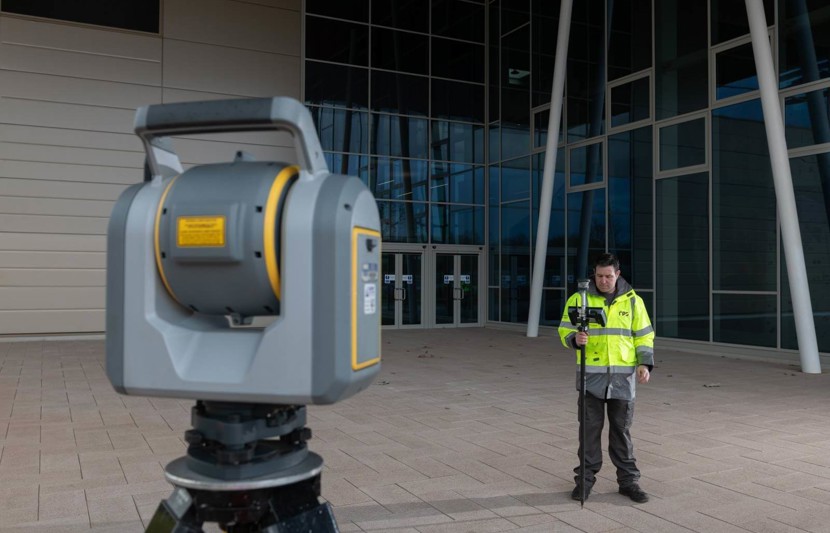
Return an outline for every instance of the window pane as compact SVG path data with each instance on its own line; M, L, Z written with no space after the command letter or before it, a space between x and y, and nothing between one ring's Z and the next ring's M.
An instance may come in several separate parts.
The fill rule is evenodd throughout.
M510 142L503 141L502 152L504 158L510 158L530 153L530 55L529 26L525 26L502 39L501 92L501 119L503 127L503 136L508 138Z
M501 201L506 202L521 199L525 199L530 198L530 157L526 157L504 162L502 165L501 178L502 176L501 193Z
M585 0L574 3L568 54L567 79L567 117L568 143L600 135L604 132L605 91L606 85L605 68L606 64L605 43L605 8L603 0Z
M488 320L493 321L499 321L499 296L500 290L497 288L488 288Z
M426 75L429 73L429 44L427 36L407 32L374 27L372 31L372 68L407 72Z
M530 258L529 254L509 253L502 256L502 280L501 303L501 322L527 322L529 307L530 279Z
M376 158L372 158L372 164L370 184L370 189L377 198L397 200L404 200L427 201L428 171L428 162L419 160Z
M596 189L587 191L567 194L567 224L568 240L567 244L568 262L568 287L569 291L575 290L575 284L578 279L585 278L590 275L593 258L606 251L605 189Z
M530 0L506 0L501 3L501 31L500 35L504 35L510 32L529 21L530 17Z
M305 82L306 104L313 104L364 109L368 107L368 69L328 64L311 61L305 61ZM331 83L331 80L338 80L338 83Z
M708 105L707 14L707 2L695 1L675 1L671 2L657 1L655 5L655 77L656 119L664 119L704 108Z
M434 202L447 202L484 204L484 167L456 163L432 162L432 168L430 200Z
M484 129L482 125L477 125L433 120L432 125L432 137L431 146L432 158L436 160L452 161L474 163L484 163Z
M533 17L531 21L532 53L532 103L534 107L550 102L558 31L560 6L558 0L533 1Z
M372 128L373 154L402 157L427 158L428 154L427 146L428 142L427 120L395 115L372 114Z
M427 203L378 201L378 206L383 240L389 242L427 243Z
M372 8L372 23L377 25L386 26L410 30L425 33L429 32L429 3L422 0L386 0L371 2Z
M701 118L690 121L660 128L660 170L668 170L704 164L706 163L705 154L705 119Z
M529 253L530 239L529 217L530 213L529 201L521 201L501 205L501 216L502 220L501 231L501 236L502 254L518 253L525 254Z
M611 88L611 127L615 127L620 126L649 118L650 108L650 101L649 97L650 91L649 82L649 78L643 78L615 87Z
M714 290L739 290L776 291L777 233L776 200L762 110L759 99L748 102L713 110L712 129L713 163L712 168L713 284Z
M553 183L553 194L551 202L551 213L548 228L548 242L543 285L547 287L564 287L566 273L565 266L565 149L561 148L557 150L556 165ZM546 153L541 153L533 155L533 194L532 198L533 216L531 227L535 236L538 227L539 205Z
M456 0L432 0L432 34L482 43L484 42L484 35L485 5Z
M722 43L734 38L749 34L749 28L745 3L732 0L711 0L711 12L712 22L711 27L712 45ZM763 0L765 15L768 26L773 26L775 22L773 0Z
M431 220L432 228L432 242L439 244L458 244L479 245L484 244L484 208L476 206L466 206L446 204L431 204L432 216Z
M428 79L423 77L372 70L372 110L403 114L427 116L429 111Z
M366 156L360 156L347 153L343 154L324 152L324 157L331 173L358 177L368 186L370 185L369 180L369 158Z
M570 187L581 185L602 182L604 178L603 173L602 148L602 143L595 143L587 146L583 146L571 149L570 154Z
M827 13L827 0L778 0L780 25L779 66L780 85L782 88L830 77L830 46L825 37L830 34L830 17Z
M432 117L480 123L484 123L484 86L475 84L432 79ZM408 87L406 91L412 91L413 87Z
M608 50L609 54L608 77L612 80L651 67L651 0L616 0L607 3L609 12L610 28Z
M354 20L368 23L369 3L364 0L339 0L335 1L327 0L306 0L305 5L307 13L323 15L336 18Z
M649 126L609 137L608 154L609 219L608 236L608 250L617 256L621 264L622 275L637 289L653 288L653 254L652 189L653 185L652 160L652 128Z
M716 98L721 99L753 91L759 88L755 67L752 45L748 43L716 54Z
M306 38L305 46L307 58L363 66L368 66L368 26L336 20L311 16L306 16ZM320 38L324 34L326 38Z
M540 315L540 324L550 326L558 326L561 319L563 309L566 300L564 296L564 290L543 290L543 296L542 307Z
M310 111L314 120L322 149L326 151L362 153L368 153L368 128L367 124L368 118L366 113L342 109L323 107L309 107Z
M680 177L661 179L656 182L656 217L657 283L656 290L657 302L656 329L662 337L709 341L709 286L708 271L709 265L708 248L708 173L700 173Z
M131 0L87 0L81 1L29 0L2 0L2 12L20 14L108 27L154 33L159 33L159 0L146 0L138 2Z
M768 347L775 348L777 343L777 297L773 295L713 294L713 341L727 343Z
M791 149L810 145L830 142L830 90L824 89L785 98L785 114L787 147Z
M434 37L432 41L432 76L480 83L484 82L484 49L482 45Z

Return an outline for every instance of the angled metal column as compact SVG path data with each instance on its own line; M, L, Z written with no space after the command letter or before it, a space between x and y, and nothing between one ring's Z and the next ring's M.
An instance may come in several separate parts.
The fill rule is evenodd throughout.
M540 195L539 215L536 236L536 245L533 265L527 333L527 337L537 337L538 333L543 283L553 189L554 172L556 165L559 131L562 113L570 26L572 7L572 0L561 0L559 21L552 88L550 112L541 190Z
M795 324L802 369L806 373L821 373L811 300L790 168L778 91L778 84L773 64L769 38L762 0L745 0L751 33L753 51L760 88L764 119L768 141L783 242L795 319Z

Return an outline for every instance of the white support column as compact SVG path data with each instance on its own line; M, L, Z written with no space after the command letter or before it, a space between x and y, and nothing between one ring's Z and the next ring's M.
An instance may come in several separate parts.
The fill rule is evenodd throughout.
M778 84L775 72L762 0L745 0L751 33L753 51L760 88L764 119L768 141L783 242L795 319L795 325L803 373L821 373L811 300L790 168L778 91Z
M536 243L532 276L527 333L527 337L537 337L538 333L548 235L558 145L559 129L562 115L564 87L567 63L567 56L572 7L572 0L561 0L560 12L551 96L551 101L542 184L540 194L539 216L536 234Z

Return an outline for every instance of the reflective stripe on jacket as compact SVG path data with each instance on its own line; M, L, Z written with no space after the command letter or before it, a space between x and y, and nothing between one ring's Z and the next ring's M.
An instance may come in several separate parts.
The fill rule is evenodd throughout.
M635 396L636 366L641 365L654 366L653 341L655 334L643 301L623 278L617 278L617 294L609 305L604 295L598 292L592 279L587 292L587 307L600 307L604 309L607 323L604 327L596 323L589 323L589 340L586 346L586 392L598 398L633 400ZM577 350L577 390L579 386L580 349L576 349L575 341L578 326L571 324L568 312L569 307L580 307L580 296L576 292L567 301L559 328L559 336L566 347Z

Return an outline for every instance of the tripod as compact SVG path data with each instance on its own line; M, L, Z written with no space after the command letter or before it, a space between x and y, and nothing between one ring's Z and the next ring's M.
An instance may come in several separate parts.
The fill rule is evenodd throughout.
M305 427L306 415L305 406L294 406L198 401L192 411L193 428L184 434L188 445L187 455L168 463L164 476L175 487L171 496L161 502L146 529L146 533L201 533L203 522L216 522L227 533L307 533L337 533L338 529L330 505L319 503L322 457L308 451L306 441L311 438L311 431Z

